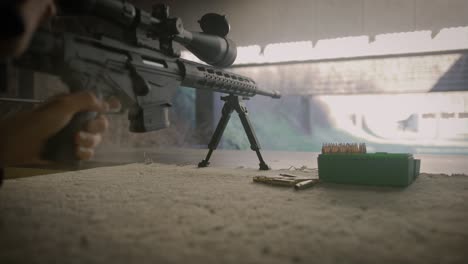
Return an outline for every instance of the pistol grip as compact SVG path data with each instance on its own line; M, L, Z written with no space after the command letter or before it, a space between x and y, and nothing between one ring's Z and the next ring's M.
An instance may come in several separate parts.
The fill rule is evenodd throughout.
M96 118L97 114L96 112L81 112L76 114L75 114L71 121L61 130L49 139L46 144L43 150L42 155L42 159L50 161L58 162L63 164L72 165L79 165L79 160L76 153L77 151L77 146L75 142L75 135L81 130L87 122Z

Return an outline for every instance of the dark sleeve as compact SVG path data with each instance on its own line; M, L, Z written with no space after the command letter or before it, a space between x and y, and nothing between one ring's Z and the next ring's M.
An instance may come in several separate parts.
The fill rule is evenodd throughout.
M18 11L17 7L18 1L6 0L6 1L0 1L0 39L7 39L12 38L18 36L24 32L25 26L23 21Z
M15 37L23 33L25 29L24 23L19 13L18 12L17 5L19 1L9 0L0 1L0 41L11 38ZM0 167L0 187L2 186L4 175L4 169Z

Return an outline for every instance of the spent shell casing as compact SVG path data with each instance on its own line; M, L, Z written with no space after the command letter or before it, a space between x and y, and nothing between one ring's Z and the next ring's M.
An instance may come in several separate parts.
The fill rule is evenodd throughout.
M283 173L279 174L280 176L293 178L300 177L297 175L289 174Z
M297 183L304 181L309 179L297 179L289 177L273 176L254 176L253 179L254 182L268 184L278 186L294 187Z
M314 186L320 180L316 179L313 179L304 181L298 183L294 186L295 190L301 190L309 188Z

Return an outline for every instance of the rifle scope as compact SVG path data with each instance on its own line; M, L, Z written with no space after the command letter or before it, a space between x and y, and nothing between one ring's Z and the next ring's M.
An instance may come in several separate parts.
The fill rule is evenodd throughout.
M184 29L181 18L169 18L169 8L164 5L154 5L152 14L138 8L124 0L83 0L77 1L63 0L59 0L58 4L60 11L63 15L86 15L93 16L105 19L115 24L122 26L127 30L143 30L146 34L144 35L160 40L160 44L169 41L174 41L179 43L201 60L211 65L219 67L227 67L233 64L237 55L237 49L235 43L226 37L229 30L229 25L223 16L214 14L209 14L205 17L210 19L202 26L203 32L193 32ZM218 24L224 18L225 24L221 26L221 31L218 25L209 25L209 21ZM214 28L218 28L218 30L209 30Z

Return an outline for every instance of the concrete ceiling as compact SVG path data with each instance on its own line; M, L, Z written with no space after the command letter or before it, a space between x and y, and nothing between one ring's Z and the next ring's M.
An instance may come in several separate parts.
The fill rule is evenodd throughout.
M187 29L200 30L196 22L203 14L210 12L216 12L227 15L232 26L231 36L240 45L247 45L256 44L265 45L271 43L308 40L316 41L322 39L366 35L374 36L378 34L422 30L430 30L437 32L443 28L449 27L468 26L468 0L291 0L287 1L281 0L202 0L194 1L172 0L157 1L171 4L172 15L182 18ZM150 9L153 1L143 0L133 0L134 3L146 9Z

